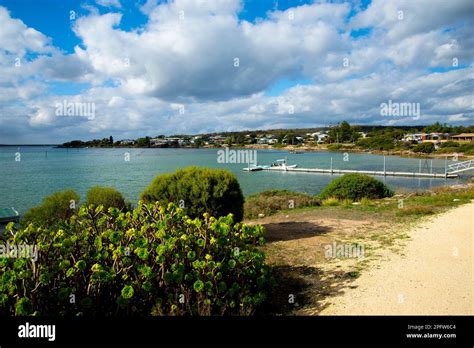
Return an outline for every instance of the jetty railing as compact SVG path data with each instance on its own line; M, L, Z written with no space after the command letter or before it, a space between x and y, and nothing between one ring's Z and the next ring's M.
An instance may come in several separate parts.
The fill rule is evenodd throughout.
M384 155L383 160L383 170L339 169L335 169L333 166L333 157L330 158L330 166L328 169L322 168L307 168L301 167L291 168L286 166L284 167L277 167L267 166L259 167L258 170L274 171L297 172L329 174L339 174L356 173L377 176L392 176L407 177L430 178L439 178L441 179L454 178L458 177L457 173L474 168L474 161L467 161L453 164L449 166L445 165L445 170L441 173L434 172L433 167L433 160L430 161L430 165L427 164L428 173L422 170L422 161L420 158L418 171L388 171L386 165L386 159Z
M463 172L465 171L474 169L474 160L469 160L467 161L459 162L452 164L448 165L447 170L446 172L449 174L453 174Z

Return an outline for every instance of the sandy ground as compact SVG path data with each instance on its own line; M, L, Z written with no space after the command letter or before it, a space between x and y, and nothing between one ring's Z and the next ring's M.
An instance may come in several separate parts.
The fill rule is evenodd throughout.
M366 270L352 283L355 287L345 289L342 295L329 298L330 304L318 314L323 315L474 315L474 202L448 211L424 221L407 233L411 237L403 251L403 254L391 254L388 261L382 261L377 268Z

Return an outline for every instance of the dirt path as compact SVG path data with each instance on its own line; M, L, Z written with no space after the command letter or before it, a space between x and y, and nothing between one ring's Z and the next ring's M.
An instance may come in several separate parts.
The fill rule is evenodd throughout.
M403 255L391 254L389 261L381 261L378 268L366 269L354 283L355 288L345 289L343 295L329 298L330 304L318 314L323 315L462 315L474 315L474 203L469 203L434 217L423 222L408 233L411 239L403 250Z

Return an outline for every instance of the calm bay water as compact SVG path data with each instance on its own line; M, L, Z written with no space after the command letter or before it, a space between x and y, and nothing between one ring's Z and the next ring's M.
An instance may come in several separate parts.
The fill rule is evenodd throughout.
M58 191L71 188L80 194L82 202L89 188L96 185L111 186L122 192L127 199L136 202L140 194L156 175L193 165L228 169L236 174L245 195L272 189L285 189L313 194L319 193L335 176L323 174L272 172L263 171L251 173L243 172L244 164L222 164L217 162L217 149L61 149L50 147L0 147L0 207L14 207L21 213L40 203L43 197ZM275 160L288 157L289 164L297 164L302 167L330 168L331 156L333 160L333 168L342 169L354 169L383 170L383 156L367 154L349 154L349 161L344 161L344 153L320 152L297 154L289 154L285 151L267 150L258 150L258 164L269 164ZM393 189L425 189L433 186L460 183L463 179L443 179L378 177ZM386 156L386 171L419 171L419 159ZM445 160L433 160L433 172L444 173ZM422 170L429 172L430 161L422 160ZM15 161L15 155L18 151L21 155L21 161ZM125 152L130 153L130 161L125 160Z

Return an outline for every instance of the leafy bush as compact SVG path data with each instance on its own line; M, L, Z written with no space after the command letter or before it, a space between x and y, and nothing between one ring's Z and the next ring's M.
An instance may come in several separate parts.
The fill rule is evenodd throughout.
M139 201L138 207L131 212L121 212L116 208L110 208L106 212L101 205L94 209L82 206L77 215L72 216L63 229L43 228L31 225L15 232L13 224L8 224L5 243L14 244L38 245L38 260L34 263L28 258L0 258L0 316L11 315L85 316L157 315L249 315L264 301L266 290L271 281L269 270L264 261L264 253L257 248L264 243L262 225L250 226L234 222L231 215L217 219L205 214L204 218L192 220L185 215L182 209L171 203L165 208L158 203L146 205Z
M335 151L339 150L343 148L343 144L337 143L335 144L331 144L327 145L327 149L331 151Z
M395 142L394 144L395 139L390 136L386 135L376 135L376 136L364 138L357 141L356 145L364 149L375 150L386 150L384 151L390 150L395 148Z
M345 175L334 180L321 192L320 197L323 199L332 197L339 199L349 199L355 201L359 200L364 197L373 199L380 198L389 197L395 194L385 184L367 175L357 174L345 174Z
M80 200L80 196L73 190L65 190L67 191L58 192L44 198L41 204L28 210L24 215L21 222L23 226L33 223L37 226L56 226L72 216L76 211L76 207Z
M241 221L243 217L243 210L244 198L239 183L234 175L230 171L216 169L193 167L188 168L179 170L172 174L166 174L157 176L141 195L141 199L146 202L152 202L159 201L163 203L174 202L183 207L187 215L193 218L200 217L206 212L213 216L225 216L232 212L236 221Z
M440 144L440 148L454 147L458 147L461 145L457 142L451 141L446 141L448 142L444 142Z
M436 153L442 154L445 153L447 154L458 153L460 152L460 148L458 147L445 147L441 148L440 147L437 151L436 149Z
M465 144L460 144L459 148L459 152L461 152L465 154L466 155L470 155L474 154L474 143L463 143Z
M315 197L302 193L293 192L285 190L269 190L271 191L266 191L247 197L244 206L245 218L256 218L260 214L270 215L275 213L278 211L291 208L291 204L295 208L310 206L316 206L320 205L320 201Z
M121 210L131 210L131 204L126 202L124 198L121 193L117 190L113 188L96 186L90 189L87 193L87 198L86 205L92 205L96 206L103 205L105 210L111 207L117 208Z
M468 155L470 156L474 155L474 148L473 148L463 151L464 155Z
M474 143L464 143L462 144L454 142L447 142L443 144L453 143L451 145L449 146L444 146L444 148L442 143L440 150L439 148L436 153L462 153L465 155L474 155ZM457 144L456 146L452 145L453 144Z
M427 143L421 143L417 145L413 148L413 151L417 153L430 153L434 152L435 148L434 144L430 142L425 142Z

